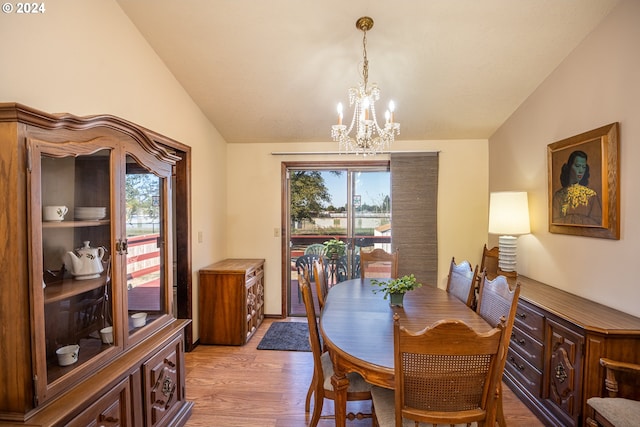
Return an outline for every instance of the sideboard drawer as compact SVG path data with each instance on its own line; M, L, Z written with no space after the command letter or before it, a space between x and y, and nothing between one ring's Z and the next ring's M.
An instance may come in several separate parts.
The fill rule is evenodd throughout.
M539 341L542 342L544 338L544 320L545 316L540 312L534 309L532 305L522 300L519 300L514 323L518 328Z
M544 348L542 344L534 339L529 335L519 329L518 325L514 325L511 336L511 343L510 347L515 350L533 366L540 371L542 371L544 366L543 356L544 352Z
M537 398L541 395L542 373L532 366L521 356L510 347L507 357L507 362L504 369L522 386L531 394Z

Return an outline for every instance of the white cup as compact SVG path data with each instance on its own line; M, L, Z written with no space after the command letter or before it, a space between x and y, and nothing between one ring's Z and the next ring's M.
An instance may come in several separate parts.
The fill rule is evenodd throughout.
M60 348L56 350L59 366L67 366L76 363L78 359L79 345L69 345Z
M132 322L134 327L141 327L145 325L146 321L147 313L141 312L131 315Z
M43 206L43 219L46 221L60 221L64 220L64 216L68 213L68 208L65 206Z
M113 342L113 327L109 326L104 328L100 330L100 334L102 342L105 344L112 344Z

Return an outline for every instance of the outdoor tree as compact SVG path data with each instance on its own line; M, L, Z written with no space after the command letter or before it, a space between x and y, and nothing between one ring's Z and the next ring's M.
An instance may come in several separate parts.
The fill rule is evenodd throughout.
M291 201L290 206L292 222L296 223L305 220L311 220L313 216L317 216L323 210L325 205L331 203L331 197L320 171L292 171L290 182L291 188Z
M126 219L129 224L136 215L144 216L152 220L158 217L159 178L152 174L127 174L125 183L126 201Z

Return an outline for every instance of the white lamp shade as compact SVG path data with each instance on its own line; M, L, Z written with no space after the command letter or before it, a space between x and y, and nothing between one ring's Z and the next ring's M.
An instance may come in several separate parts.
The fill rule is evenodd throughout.
M489 219L489 233L503 235L518 235L530 233L530 225L527 192L494 192L490 194Z

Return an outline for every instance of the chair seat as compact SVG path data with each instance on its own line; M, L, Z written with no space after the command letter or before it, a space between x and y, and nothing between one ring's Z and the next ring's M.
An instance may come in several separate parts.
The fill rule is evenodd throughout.
M372 386L364 380L360 374L354 372L346 374L349 381L349 385L348 392L367 392L371 391ZM324 374L324 389L333 391L333 386L331 382L331 378L334 373L333 365L328 352L324 352L321 357L322 367Z
M395 427L395 395L394 391L389 389L373 386L371 390L373 405L379 427ZM405 419L403 422L403 427L415 427L414 421ZM420 423L419 427L433 427L433 424L427 423ZM456 427L466 427L468 424L455 424ZM474 422L470 424L472 427L476 427L478 423ZM444 427L450 427L450 424L438 424Z
M637 426L640 419L640 401L630 400L630 399L607 397L603 398L599 397L592 397L587 400L587 404L610 422L617 427L633 427Z

